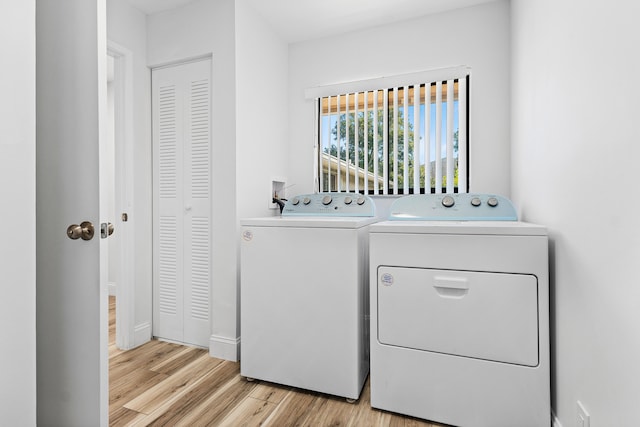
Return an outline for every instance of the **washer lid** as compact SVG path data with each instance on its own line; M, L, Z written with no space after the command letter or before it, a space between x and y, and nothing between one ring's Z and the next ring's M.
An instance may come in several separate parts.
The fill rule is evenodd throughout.
M350 229L357 229L375 223L380 218L370 217L345 217L293 216L288 217L280 216L256 218L247 218L239 220L242 226L267 227L285 227L308 228L327 228Z
M421 234L445 234L500 235L523 236L547 236L547 231L546 227L530 223L515 221L422 221L385 221L376 223L371 226L370 233L377 233Z

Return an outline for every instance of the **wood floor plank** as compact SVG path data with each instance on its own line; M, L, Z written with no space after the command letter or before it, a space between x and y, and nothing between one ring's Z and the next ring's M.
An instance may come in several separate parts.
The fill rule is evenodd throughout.
M212 395L228 386L229 383L238 379L238 367L236 363L225 361L221 361L218 367L210 372L199 382L191 388L178 399L172 402L169 406L159 408L151 414L149 420L154 419L154 425L174 425L180 422L183 418L191 416L206 409L206 400L211 399Z
M178 352L166 360L150 368L150 370L168 375L172 375L190 363L204 356L208 356L207 350L199 348L187 347L182 351ZM210 362L215 365L221 362L222 360L210 358Z
M153 365L148 365L148 369L159 372L165 366L172 363L176 358L183 357L183 355L192 353L195 349L192 347L188 347L184 346L177 351L168 356L162 360L158 361L158 363Z
M177 427L182 426L186 427L213 426L224 425L224 418L241 402L251 393L256 384L245 380L238 375L234 375L224 386L213 394L207 399L203 401L189 413L184 413L180 420L174 425Z
M446 426L371 408L370 403L370 385L367 379L359 401L349 404L344 399L266 382L257 381L251 382L240 376L239 363L210 358L206 350L155 340L131 350L123 351L115 347L115 313L110 318L110 396L109 419L111 427L176 426L198 427L215 426L261 425L267 427L314 426L383 427L442 427ZM115 311L115 299L109 309Z
M222 421L220 425L223 426L236 426L251 427L262 426L264 422L271 413L277 406L277 404L264 400L247 397L230 412Z
M276 384L268 383L261 382L260 384L259 382L250 395L250 397L266 401L273 403L280 403L291 389L290 387L280 385Z
M167 378L166 380L146 391L136 398L124 405L125 407L142 413L149 414L167 401L177 398L210 371L219 364L213 361L206 353Z
M110 379L119 377L137 369L147 369L152 366L156 365L167 358L171 357L172 354L183 349L185 347L175 344L167 343L156 340L152 340L144 345L122 353L113 357L110 361Z
M364 407L357 406L354 410L352 417L348 422L348 427L354 427L367 425L368 426L391 426L393 418L391 414L389 413L368 407ZM396 424L395 427L404 427L404 424Z
M343 398L339 398L332 396L319 396L305 420L305 425L316 426L334 426L341 425L345 420L349 420L353 418L355 407L354 403L349 403Z
M163 381L168 377L167 375L147 370L137 370L128 374L113 381L110 385L109 402L110 408L122 407L135 398Z
M309 416L314 406L316 406L319 396L308 392L303 392L296 389L289 392L267 420L265 424L269 426L304 426L306 420Z
M141 414L123 407L119 407L116 411L110 412L109 417L109 422L110 426L127 426L133 423L138 419L145 416Z

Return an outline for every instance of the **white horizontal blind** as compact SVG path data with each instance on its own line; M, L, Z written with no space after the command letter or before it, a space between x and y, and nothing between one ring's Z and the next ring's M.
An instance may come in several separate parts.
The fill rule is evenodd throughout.
M319 192L339 191L364 192L371 194L399 194L468 192L467 129L467 102L468 70L455 69L452 77L436 80L405 83L392 87L380 87L369 90L371 84L359 82L353 87L365 87L363 91L341 92L317 97L318 107L317 164L315 168ZM330 88L320 88L310 93L327 92ZM336 85L336 89L344 89L345 85Z

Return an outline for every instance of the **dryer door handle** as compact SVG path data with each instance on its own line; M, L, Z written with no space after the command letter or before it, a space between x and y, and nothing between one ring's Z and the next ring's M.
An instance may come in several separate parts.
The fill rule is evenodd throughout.
M433 286L440 297L447 298L453 298L458 299L463 297L469 292L469 287L467 278L461 277L450 277L436 276L434 278L434 282Z

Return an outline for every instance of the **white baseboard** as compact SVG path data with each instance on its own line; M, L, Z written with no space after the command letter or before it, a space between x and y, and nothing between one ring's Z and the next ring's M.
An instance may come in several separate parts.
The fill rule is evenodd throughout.
M552 421L552 427L563 427L560 421L552 409L551 413Z
M240 337L236 338L231 338L213 335L210 337L209 352L210 356L221 359L235 362L239 361L240 347Z
M134 338L133 347L136 347L145 343L149 341L152 335L151 326L150 322L144 322L134 327Z

